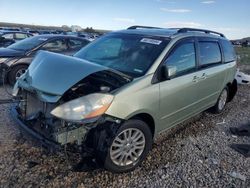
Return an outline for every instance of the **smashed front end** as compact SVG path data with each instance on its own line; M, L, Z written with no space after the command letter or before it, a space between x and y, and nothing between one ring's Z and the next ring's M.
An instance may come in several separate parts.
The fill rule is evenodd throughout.
M82 143L84 136L86 132L86 126L83 124L66 122L66 121L53 117L50 113L57 105L57 103L51 103L40 101L38 97L35 93L29 92L25 90L21 90L18 94L18 99L20 100L19 104L15 107L17 118L22 121L25 125L43 138L43 141L49 141L63 145L68 143L72 143L74 142L78 144Z
M27 71L17 82L13 90L13 95L20 101L14 108L14 115L24 129L31 133L44 143L52 145L60 146L68 144L72 144L78 146L82 146L84 142L92 143L96 131L101 131L104 129L114 131L112 127L120 124L122 120L105 115L105 111L113 100L113 92L127 83L131 81L128 78L104 67L87 62L74 58L46 52L41 52L36 57Z

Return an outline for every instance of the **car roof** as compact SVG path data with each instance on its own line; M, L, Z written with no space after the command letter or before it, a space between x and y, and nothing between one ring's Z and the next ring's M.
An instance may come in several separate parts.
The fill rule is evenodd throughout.
M200 36L205 37L220 38L224 38L225 40L225 36L221 33L213 31L203 29L191 28L160 28L156 27L140 26L132 26L128 28L128 29L115 32L116 33L136 34L143 35L148 35L152 36L161 37L173 38L183 36Z
M43 37L48 39L59 38L66 38L64 39L71 38L81 40L87 40L85 39L80 37L68 35L56 34L40 34L42 35L37 35L32 37L37 37L37 38L41 37L42 38Z
M163 37L169 37L176 33L176 31L175 30L165 29L129 29L125 30L117 31L120 33L134 34L145 35L149 35Z

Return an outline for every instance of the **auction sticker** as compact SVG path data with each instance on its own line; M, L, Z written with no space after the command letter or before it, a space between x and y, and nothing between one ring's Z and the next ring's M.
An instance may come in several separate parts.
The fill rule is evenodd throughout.
M143 38L143 40L142 38L140 42L141 42L152 44L157 45L161 44L162 41L160 40L153 39L147 38Z

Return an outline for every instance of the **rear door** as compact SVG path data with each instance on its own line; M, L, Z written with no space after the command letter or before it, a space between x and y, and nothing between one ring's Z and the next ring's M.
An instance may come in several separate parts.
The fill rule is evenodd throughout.
M217 39L209 38L198 38L198 57L199 61L197 76L198 80L197 85L198 109L200 110L204 110L214 105L216 102L224 86L224 82L226 77L226 71L225 64L223 64L223 60L221 47L219 42Z
M197 90L196 90L198 82L196 72L197 68L195 40L192 38L188 38L190 39L185 39L177 43L175 47L171 51L164 62L167 67L175 67L177 71L175 76L169 80L167 80L160 82L160 116L161 126L159 131L163 130L175 124L180 122L190 116L196 112L197 104Z

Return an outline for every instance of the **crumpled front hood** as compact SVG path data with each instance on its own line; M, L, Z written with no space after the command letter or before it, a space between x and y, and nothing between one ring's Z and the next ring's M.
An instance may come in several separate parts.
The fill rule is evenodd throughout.
M29 89L34 90L52 95L62 96L68 89L84 78L93 73L104 70L106 70L109 68L96 64L77 58L49 52L44 51L40 51L36 56L29 67L27 72L20 78L18 85L25 85L26 88L29 87Z

